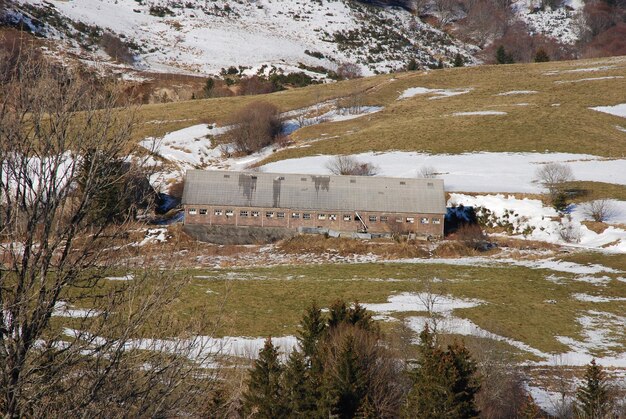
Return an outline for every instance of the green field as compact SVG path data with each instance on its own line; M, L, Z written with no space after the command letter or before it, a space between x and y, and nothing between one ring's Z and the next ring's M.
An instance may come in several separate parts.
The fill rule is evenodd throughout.
M577 293L607 297L626 298L626 285L617 279L623 274L603 272L594 276L600 277L606 275L612 279L602 286L576 280L575 274L501 264L490 266L453 265L435 262L426 264L399 263L306 265L245 269L193 270L178 273L194 277L193 281L184 291L171 315L179 318L181 325L198 315L219 320L218 336L280 336L294 334L304 308L314 300L324 308L337 299L370 303L385 303L388 297L402 292L421 292L429 279L438 278L444 281L431 284L433 292L458 297L483 300L484 304L473 308L454 310L455 316L469 319L490 332L525 343L544 352L565 352L569 348L558 341L555 336L564 336L582 340L582 328L576 319L591 310L626 316L626 309L623 302L616 301L597 303L577 300L571 295ZM625 258L600 256L606 266L623 267ZM578 263L600 263L595 256L575 256ZM623 330L615 330L620 344L626 347L626 335ZM417 314L417 312L391 313L398 319ZM551 276L559 277L559 284L545 279ZM393 329L398 322L388 322L383 326Z

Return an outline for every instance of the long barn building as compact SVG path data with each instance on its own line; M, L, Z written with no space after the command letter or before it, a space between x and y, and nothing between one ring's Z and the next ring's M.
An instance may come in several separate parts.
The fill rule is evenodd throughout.
M183 197L186 225L250 226L295 229L302 227L325 228L342 232L357 232L380 233L391 232L414 233L422 235L442 236L444 217L446 212L443 179L424 179L376 177L342 176L189 170L186 175Z

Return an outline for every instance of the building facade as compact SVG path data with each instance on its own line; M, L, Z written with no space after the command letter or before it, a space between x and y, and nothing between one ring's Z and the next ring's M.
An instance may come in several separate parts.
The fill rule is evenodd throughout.
M266 227L296 229L301 227L326 228L341 232L396 233L415 233L420 235L443 236L444 218L446 212L444 187L442 179L412 179L348 176L333 176L190 170L186 174L183 198L186 225L216 225L246 227Z

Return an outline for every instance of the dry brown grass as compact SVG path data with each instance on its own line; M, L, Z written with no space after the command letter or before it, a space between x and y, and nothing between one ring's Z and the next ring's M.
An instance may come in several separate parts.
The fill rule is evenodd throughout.
M399 242L389 239L380 239L369 241L354 239L326 237L322 235L301 235L285 241L279 245L279 250L289 254L314 254L335 253L341 256L360 255L374 254L389 259L426 257L430 254L423 243L412 241Z
M590 230L598 234L602 233L609 227L606 223L602 222L590 221L583 221L580 223L585 226Z
M205 121L222 125L228 123L231 115L254 100L268 101L284 111L305 107L325 100L359 94L365 105L383 105L385 110L372 115L348 121L318 124L298 130L293 136L294 141L301 143L327 136L333 138L312 142L309 147L284 150L271 156L267 161L318 154L349 154L358 152L396 150L455 153L471 151L546 151L585 153L613 157L622 157L626 148L626 135L615 127L624 121L618 117L593 111L588 107L623 103L626 86L626 57L604 58L605 59L462 68L383 75L256 96L221 98L145 106L141 109L135 137L156 136ZM396 100L402 91L411 87L448 88L474 88L469 94L431 100L429 95L420 95L401 101ZM495 110L508 112L503 116L453 117L452 112ZM552 76L548 73L602 65L614 67L600 71L581 73L560 73ZM497 94L514 90L536 90L538 94L501 96ZM556 84L555 81L572 81L594 77L615 77L619 78Z

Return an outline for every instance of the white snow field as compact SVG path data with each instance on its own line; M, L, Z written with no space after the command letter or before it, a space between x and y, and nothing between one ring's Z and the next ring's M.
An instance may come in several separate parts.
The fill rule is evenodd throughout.
M131 0L17 0L22 3L54 6L62 15L73 20L100 27L127 38L142 47L141 56L143 65L153 71L217 73L223 68L243 66L251 67L247 72L254 74L265 66L273 66L288 71L301 71L298 63L335 69L338 62L364 62L371 46L379 45L373 38L360 49L342 50L333 35L341 31L370 29L367 13L361 12L360 8L343 1L319 1L265 0L226 2L207 2L202 1L180 2L179 8L169 4L167 15L161 17L152 15L149 7L156 3ZM377 22L393 22L389 29L405 36L410 45L406 45L406 51L388 59L381 53L372 65L359 64L366 75L374 74L374 70L385 72L405 66L409 56L414 56L420 61L436 63L435 56L444 55L452 57L459 51L469 62L475 62L469 53L477 48L454 40L448 41L449 45L428 41L433 38L450 39L446 34L416 19L409 13L398 8L388 8L377 11ZM307 72L314 77L320 77L319 73ZM319 54L320 58L312 57L311 52Z
M448 205L461 205L475 207L479 216L485 214L488 210L491 214L488 223L493 226L502 225L509 225L512 229L512 235L521 238L568 245L585 248L601 248L608 252L626 253L626 229L610 226L599 234L589 229L573 217L571 221L563 218L551 207L545 207L540 200L530 199L518 199L513 196L497 195L482 195L474 196L452 193ZM566 228L570 229L573 240L568 241L561 231Z
M626 159L610 159L589 155L562 153L501 153L485 152L435 155L413 152L392 151L381 153L365 153L353 155L358 160L375 164L380 169L378 176L401 177L416 177L421 167L427 166L435 168L439 178L444 179L446 190L451 191L480 192L504 192L541 193L543 187L535 182L535 171L543 164L551 162L565 162L572 170L576 180L603 182L617 184L626 184ZM320 155L274 162L265 165L261 168L266 172L285 173L329 174L326 165L334 156Z

